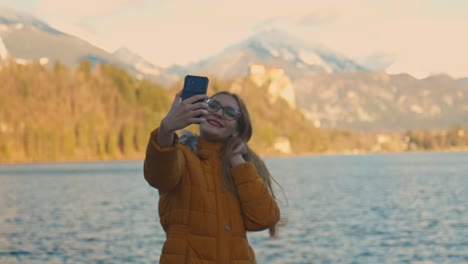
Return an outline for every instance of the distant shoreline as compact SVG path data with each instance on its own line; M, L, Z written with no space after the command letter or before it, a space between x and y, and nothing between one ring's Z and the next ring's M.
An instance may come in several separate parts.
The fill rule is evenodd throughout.
M346 152L320 152L314 153L292 154L288 154L266 155L260 155L264 158L269 158L292 157L300 157L323 156L343 156L366 155L377 155L384 154L382 155L391 154L406 154L429 153L461 153L468 152L468 148L462 148L464 149L441 150L423 150L401 151L373 151L351 152L352 151Z
M287 158L302 157L325 156L346 156L369 155L376 155L399 154L406 154L429 153L463 153L468 152L468 148L462 148L464 149L441 150L424 150L402 151L376 151L348 152L320 152L312 153L290 154L259 155L264 159L275 158ZM79 163L95 163L106 162L110 163L115 162L128 162L141 161L143 164L144 157L139 158L133 158L111 159L93 159L85 160L87 159L79 160L60 160L54 161L50 160L38 161L20 161L4 162L0 162L0 166L3 165L25 165L50 164Z

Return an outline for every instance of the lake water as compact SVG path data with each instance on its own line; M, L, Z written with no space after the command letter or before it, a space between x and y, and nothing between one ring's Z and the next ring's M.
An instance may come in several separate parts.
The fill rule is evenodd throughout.
M288 204L281 199L282 212L288 219L288 224L279 230L281 236L270 240L267 231L248 234L259 263L468 263L468 153L408 153L402 154L360 155L352 156L340 155L266 159L267 164L286 192ZM124 162L74 163L17 165L0 165L0 263L157 263L165 236L160 226L157 214L157 191L148 186L142 175L142 161Z

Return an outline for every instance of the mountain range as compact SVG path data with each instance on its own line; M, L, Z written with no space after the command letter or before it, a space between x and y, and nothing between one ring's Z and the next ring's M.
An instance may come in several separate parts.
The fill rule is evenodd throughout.
M86 41L55 29L51 27L45 22L27 13L0 7L0 57L4 60L9 58L13 58L20 63L27 63L33 61L38 61L42 64L52 64L58 61L70 67L74 67L82 60L87 59L94 63L99 62L113 64L125 69L139 78L145 78L164 85L169 85L174 82L179 78L167 72L161 67L156 66L127 49L123 48L111 53L93 45Z
M382 72L359 72L347 73L343 72L334 74L318 74L297 80L294 84L297 95L297 107L302 109L310 119L324 127L337 127L364 130L381 131L400 131L408 129L443 129L457 125L468 126L468 85L445 75L434 75L421 80L407 74L389 75Z
M182 70L179 68L170 68L174 74L184 74L191 73L209 75L213 75L222 79L229 79L247 76L250 63L254 63L278 67L284 69L289 77L294 80L299 78L310 72L317 73L331 73L345 71L364 71L367 69L356 62L337 52L320 45L313 45L305 42L300 39L285 32L277 30L269 30L261 32L227 48L221 53L196 63L185 66Z
M180 65L167 68L159 67L127 48L123 47L113 52L108 52L84 40L52 28L45 22L28 14L0 7L0 56L2 60L13 59L20 63L38 61L43 64L51 65L57 60L70 67L77 65L80 60L87 59L94 63L100 62L113 64L125 69L139 78L144 78L168 87L180 80L187 74L195 74L211 76L224 80L249 77L249 68L253 63L281 69L290 81L295 93L296 105L316 126L386 131L393 130L431 128L442 128L455 125L468 125L468 78L456 80L446 75L437 75L422 79L417 79L407 74L390 75L382 71L376 72L375 69L383 70L388 61L376 55L366 66L322 45L307 43L289 33L277 30L263 31L226 48L221 52L198 62L187 65ZM370 68L371 64L378 66Z

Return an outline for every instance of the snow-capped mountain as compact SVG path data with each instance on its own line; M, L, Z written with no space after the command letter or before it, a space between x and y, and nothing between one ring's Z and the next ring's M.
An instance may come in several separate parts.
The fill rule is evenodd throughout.
M27 25L32 26L38 29L54 34L65 34L61 32L49 26L49 25L33 16L27 13L19 11L4 7L0 7L0 24L4 26L13 26L22 27L19 25ZM4 27L1 28L4 29Z
M42 64L53 64L56 60L70 67L76 66L82 59L88 59L94 62L100 62L112 64L125 69L139 78L146 78L161 84L166 85L173 82L176 77L168 73L163 69L153 65L127 49L118 50L114 53L110 53L81 39L57 30L51 27L45 22L29 14L6 8L0 7L0 56L2 60L11 58L20 63L27 63L30 61L38 61Z
M318 44L310 44L285 32L277 30L270 30L261 32L225 49L223 52L200 62L186 66L185 71L180 67L170 69L177 74L191 73L206 74L215 76L224 79L246 76L248 72L249 65L253 63L257 63L269 66L279 67L285 70L286 74L294 80L312 72L327 72L329 73L347 71L362 71L367 69L347 57Z
M370 55L362 58L357 59L358 63L371 71L381 72L386 70L389 67L395 62L395 58L392 56L388 54L382 53L374 53Z

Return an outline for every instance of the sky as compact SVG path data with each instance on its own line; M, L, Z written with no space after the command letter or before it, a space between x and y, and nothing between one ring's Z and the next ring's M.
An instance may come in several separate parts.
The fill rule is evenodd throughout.
M0 0L0 5L29 13L43 20L55 28L84 39L97 46L112 52L123 45L155 64L164 67L176 64L185 64L209 57L218 53L228 46L238 42L262 30L276 28L287 32L308 42L320 44L359 62L373 61L379 64L388 65L387 72L391 74L406 72L418 78L423 78L429 75L445 73L455 78L468 77L468 0L330 0L326 1L304 0L290 0L286 1L272 0L238 0L234 1L220 0L78 0Z

